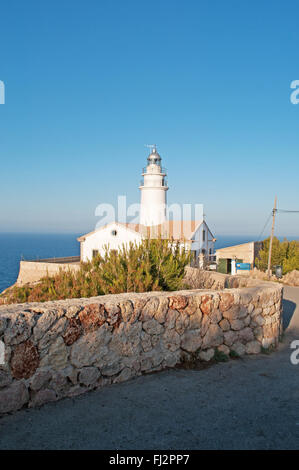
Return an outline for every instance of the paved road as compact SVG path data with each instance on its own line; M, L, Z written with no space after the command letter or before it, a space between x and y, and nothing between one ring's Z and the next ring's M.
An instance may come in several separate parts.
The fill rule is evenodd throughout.
M13 415L3 417L0 421L0 449L209 449L299 449L299 367L290 363L290 342L295 338L299 338L299 288L286 287L284 295L284 315L286 330L284 340L277 351L269 355L261 355L218 364L204 370L179 370L167 371L141 377L129 382L112 386L72 399L67 399L32 410L22 410Z

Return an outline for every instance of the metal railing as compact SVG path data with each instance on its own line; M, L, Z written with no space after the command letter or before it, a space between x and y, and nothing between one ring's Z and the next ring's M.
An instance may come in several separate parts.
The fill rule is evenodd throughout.
M39 262L52 263L63 264L80 262L80 256L63 257L45 258L28 259L28 260L24 258L23 254L21 257L21 261L34 262Z
M164 179L164 182L163 180L161 185L153 186L158 188L162 186L163 187L168 187L168 183L166 179ZM140 180L140 186L144 186L144 180Z
M148 169L148 167L143 167L142 169L142 173L145 174L167 174L167 169L164 167L160 167L160 172L154 171L147 171Z

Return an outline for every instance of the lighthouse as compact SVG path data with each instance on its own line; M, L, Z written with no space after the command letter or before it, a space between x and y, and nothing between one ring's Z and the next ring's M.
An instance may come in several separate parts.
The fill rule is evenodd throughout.
M142 225L149 226L153 226L161 224L167 220L166 209L166 193L168 189L166 178L166 170L161 167L161 158L155 146L153 146L152 150L147 159L147 166L143 170L142 175L143 179L139 188L141 192L140 223Z
M179 218L168 220L169 212L166 202L166 196L168 188L166 178L166 171L161 164L161 158L155 146L151 146L151 152L147 159L147 164L142 173L142 181L139 187L141 194L140 214L139 223L133 222L129 223L116 221L104 224L92 231L78 238L81 245L80 250L80 260L84 262L90 261L99 254L104 257L108 250L118 251L133 244L139 245L146 239L156 239L160 238L177 242L179 247L191 250L193 262L197 265L200 255L200 261L204 266L204 260L210 262L214 256L214 244L216 240L203 218L191 220L186 220Z

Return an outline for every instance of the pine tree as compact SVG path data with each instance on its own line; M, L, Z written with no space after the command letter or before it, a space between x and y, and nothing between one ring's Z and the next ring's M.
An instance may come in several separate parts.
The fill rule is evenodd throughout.
M275 236L273 240L271 262L271 269L273 269L275 265L281 265L283 268L283 275L295 269L299 270L299 241L289 241L285 238L281 243ZM259 255L256 261L256 265L260 270L266 271L268 266L269 247L270 243L270 237L263 241L263 249L259 253Z

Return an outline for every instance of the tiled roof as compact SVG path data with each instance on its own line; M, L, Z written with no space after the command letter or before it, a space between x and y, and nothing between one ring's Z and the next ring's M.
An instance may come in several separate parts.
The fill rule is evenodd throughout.
M140 234L145 237L152 238L163 238L172 239L180 241L190 241L192 236L195 231L204 221L187 220L183 220L177 221L170 220L165 222L162 224L154 226L145 226L140 224L126 223L114 222L103 226L94 231L88 233L76 239L81 242L85 240L89 236L95 233L99 230L103 230L108 226L115 224L126 227L127 229L132 230Z
M153 226L146 226L138 224L134 224L128 223L123 225L131 229L132 229L146 237L152 238L156 238L160 237L183 241L186 240L190 240L192 235L197 227L203 222L201 221L190 220L188 221L173 221L171 220L159 225Z

